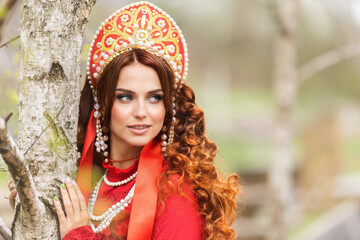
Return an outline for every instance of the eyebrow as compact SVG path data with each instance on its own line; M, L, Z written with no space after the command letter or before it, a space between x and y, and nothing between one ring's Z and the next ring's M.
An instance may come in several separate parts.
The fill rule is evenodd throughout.
M119 91L131 94L135 94L135 92L130 90L121 88L118 88L114 90L116 91L114 92ZM164 91L161 89L154 89L156 90L152 90L148 92L148 94L152 94L162 92Z

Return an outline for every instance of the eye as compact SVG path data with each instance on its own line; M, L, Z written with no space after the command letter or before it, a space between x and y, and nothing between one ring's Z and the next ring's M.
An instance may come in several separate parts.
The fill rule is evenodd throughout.
M134 99L133 98L130 94L119 94L115 96L117 97L116 98L123 102L128 102Z
M149 101L152 103L156 103L162 101L163 97L164 96L159 94L155 94L150 96L149 97Z

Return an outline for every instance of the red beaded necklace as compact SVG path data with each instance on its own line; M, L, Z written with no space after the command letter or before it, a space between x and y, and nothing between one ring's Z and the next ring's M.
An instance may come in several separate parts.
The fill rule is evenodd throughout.
M138 160L140 157L140 155L136 155L134 156L122 159L119 159L115 160L110 158L110 160L109 158L110 163L118 162L122 162L134 160Z

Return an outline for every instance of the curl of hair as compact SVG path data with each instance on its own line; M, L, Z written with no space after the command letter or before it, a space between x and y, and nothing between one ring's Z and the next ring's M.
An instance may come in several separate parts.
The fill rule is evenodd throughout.
M190 87L184 85L179 92L175 91L176 107L175 135L173 144L169 145L167 149L167 155L168 167L158 179L158 186L161 198L162 199L170 195L174 188L170 180L170 176L174 174L180 175L180 179L177 187L181 194L181 183L186 180L193 186L200 213L203 219L204 235L205 240L215 239L219 240L226 239L235 239L236 235L234 230L230 228L236 216L236 195L240 193L239 178L236 174L230 175L227 179L223 177L215 165L214 160L218 151L217 145L205 136L205 129L204 112L195 104L195 95Z

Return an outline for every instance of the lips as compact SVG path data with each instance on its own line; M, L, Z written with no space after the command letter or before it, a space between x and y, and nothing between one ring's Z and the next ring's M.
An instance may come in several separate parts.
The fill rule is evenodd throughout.
M129 131L137 135L141 135L144 134L150 129L151 125L145 124L135 124L133 125L128 125L128 129L131 130Z

